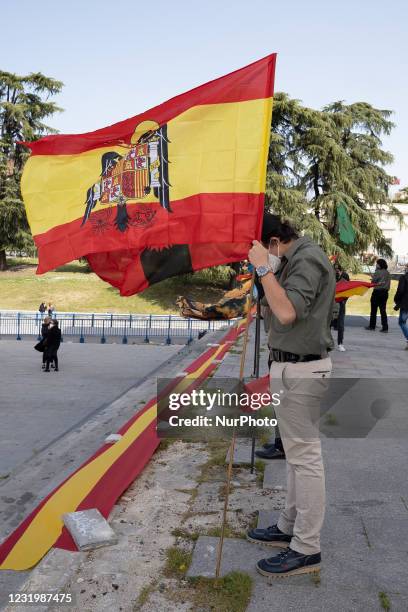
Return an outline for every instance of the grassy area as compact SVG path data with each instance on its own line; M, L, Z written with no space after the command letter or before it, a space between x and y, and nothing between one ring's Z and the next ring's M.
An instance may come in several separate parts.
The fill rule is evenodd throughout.
M179 548L174 546L167 549L166 554L167 558L166 560L165 575L172 577L180 577L184 575L188 569L191 562L192 557L192 553Z
M74 262L42 275L35 275L36 259L8 259L10 270L0 273L0 309L36 310L42 301L53 303L58 311L75 312L101 312L165 314L178 312L175 302L178 295L186 295L196 300L213 302L218 301L226 289L228 278L228 271L224 268L216 268L169 279L154 286L135 296L121 297L118 291L89 271L85 263Z
M61 267L54 271L39 276L35 275L36 259L8 259L10 270L0 273L0 309L27 310L36 310L42 301L54 303L57 311L78 312L100 312L168 314L178 312L175 301L179 295L187 295L193 299L209 303L217 302L226 290L228 281L228 270L224 267L220 267L169 279L154 286L137 295L129 297L121 297L116 289L101 280L87 268L86 263L74 262ZM347 302L347 314L368 314L370 310L370 302L371 290L366 295L353 297ZM393 310L393 297L396 291L397 281L392 281L388 308L389 314L395 314ZM354 275L353 279L370 280L366 274Z
M249 604L252 590L252 579L249 575L242 572L231 572L231 573L217 580L209 578L199 578L189 579L194 588L194 597L195 609L199 610L210 609L219 612L245 612Z
M388 596L387 593L383 592L379 592L379 599L381 607L385 610L391 610L391 604Z

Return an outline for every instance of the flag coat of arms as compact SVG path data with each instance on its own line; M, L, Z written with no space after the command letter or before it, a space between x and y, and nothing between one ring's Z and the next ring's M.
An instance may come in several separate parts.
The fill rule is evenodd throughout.
M47 136L35 142L25 143L31 150L22 178L22 192L39 259L38 274L44 273L72 260L85 256L96 274L120 290L122 295L132 295L169 276L245 259L252 240L260 236L262 221L271 118L276 54L272 54L246 67L191 90L141 114L108 127L86 134Z

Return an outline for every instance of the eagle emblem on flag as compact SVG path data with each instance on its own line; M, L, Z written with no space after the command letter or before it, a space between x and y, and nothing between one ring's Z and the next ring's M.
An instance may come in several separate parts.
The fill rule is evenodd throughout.
M156 122L144 121L136 127L130 144L122 145L129 149L124 155L114 151L105 152L101 157L101 172L99 180L87 190L85 205L85 211L82 221L81 227L86 223L97 203L111 207L116 204L117 209L114 225L118 231L124 232L133 224L126 205L140 201L152 192L163 208L170 212L168 165L168 146L167 129L166 125L159 126Z

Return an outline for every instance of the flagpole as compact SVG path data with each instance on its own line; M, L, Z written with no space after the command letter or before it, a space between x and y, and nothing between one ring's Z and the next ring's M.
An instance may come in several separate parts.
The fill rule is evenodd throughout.
M260 332L261 310L261 306L259 294L259 291L257 291L257 305L255 327L254 357L254 368L252 376L253 378L258 379L259 377L260 363ZM250 473L253 474L254 472L255 458L255 448L256 440L255 436L252 436L251 451L251 458Z
M222 521L220 538L218 546L217 555L215 578L219 579L222 557L223 545L224 541L227 515L230 487L235 446L236 434L234 425L233 429L231 442L229 450L229 460L227 470L227 474L225 496ZM248 341L249 329L251 314L251 303L255 279L255 268L252 274L251 285L247 300L248 308L241 356L239 377L239 381L242 382L244 378L245 361Z

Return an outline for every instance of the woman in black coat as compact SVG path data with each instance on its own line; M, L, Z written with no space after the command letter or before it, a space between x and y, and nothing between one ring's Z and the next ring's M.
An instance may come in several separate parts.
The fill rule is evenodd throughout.
M46 359L45 344L45 340L48 334L49 328L49 326L51 322L51 318L47 316L48 317L45 317L41 327L41 340L39 344L41 344L44 348L42 358L42 368L45 369L46 365Z
M45 348L46 367L44 371L46 372L50 372L50 363L54 360L55 369L56 373L59 370L58 365L58 357L57 353L61 342L61 331L58 325L58 321L54 320L50 323L47 336L44 342Z

